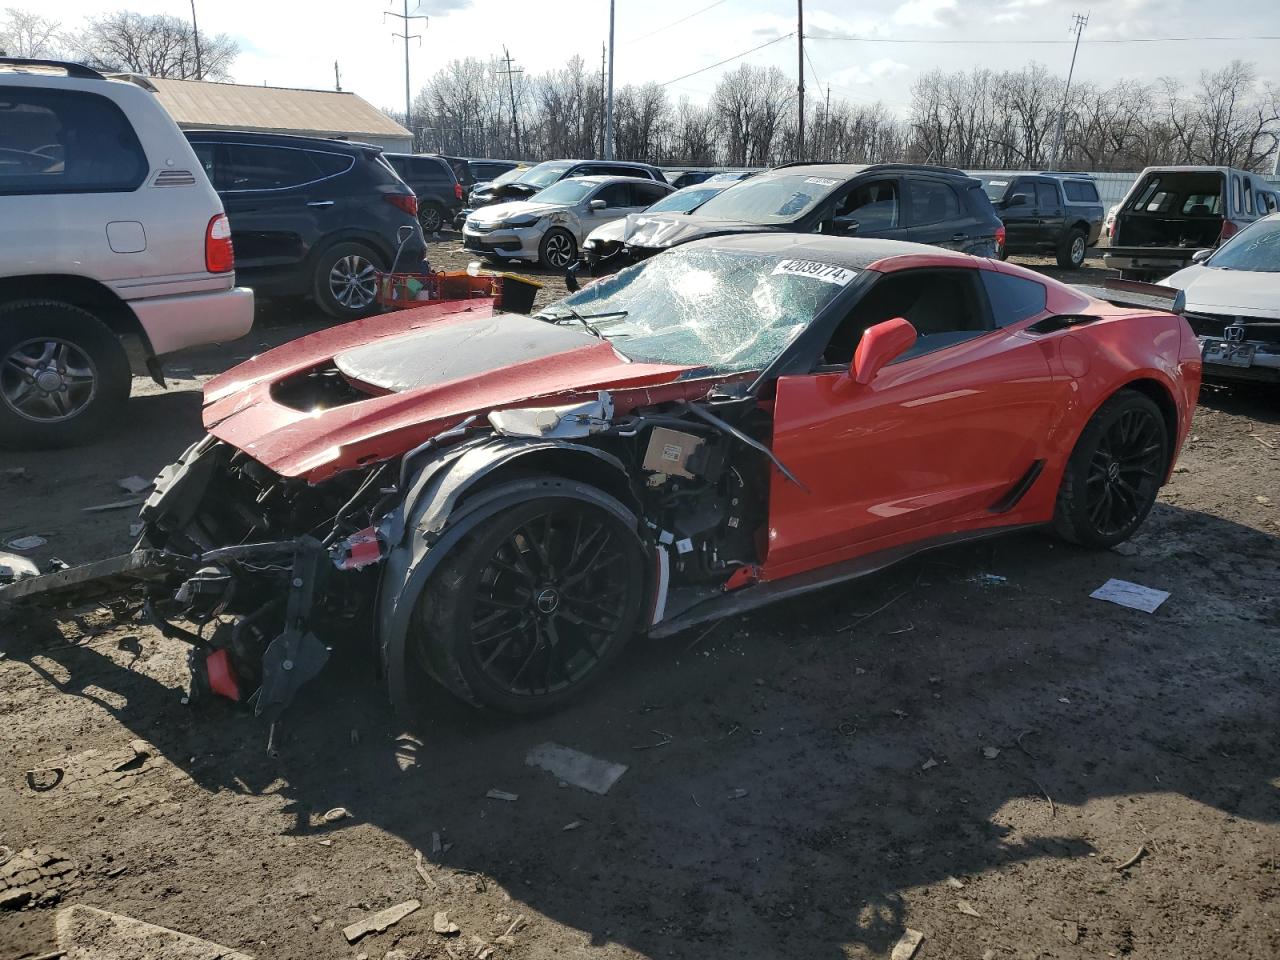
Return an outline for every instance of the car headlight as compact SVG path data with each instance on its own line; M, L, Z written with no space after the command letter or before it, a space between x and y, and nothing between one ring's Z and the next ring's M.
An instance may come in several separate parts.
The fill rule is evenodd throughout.
M531 227L537 224L541 218L536 215L528 214L507 219L503 223L504 227L515 228L524 228Z

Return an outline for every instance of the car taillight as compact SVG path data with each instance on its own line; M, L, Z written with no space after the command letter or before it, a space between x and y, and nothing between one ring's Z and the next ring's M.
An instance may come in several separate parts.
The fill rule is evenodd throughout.
M416 216L418 211L418 201L416 195L402 195L388 194L383 196L385 200L411 216Z
M464 199L464 193L462 185L459 183L455 183L455 193L456 199L460 200L460 201Z
M995 234L995 240L997 249L1003 248L1006 241L1007 232L1004 224L1000 224L996 229Z
M229 221L225 214L220 213L212 218L207 225L205 240L205 254L206 270L211 273L231 272L234 268L234 254Z
M1227 240L1238 232L1240 228L1236 223L1226 218L1223 223L1219 241L1220 243Z

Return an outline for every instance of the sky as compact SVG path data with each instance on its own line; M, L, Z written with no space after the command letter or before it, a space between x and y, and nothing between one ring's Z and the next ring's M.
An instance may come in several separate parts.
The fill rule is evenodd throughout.
M1074 76L1106 85L1122 77L1150 81L1166 75L1193 81L1202 69L1214 69L1235 58L1254 61L1262 74L1280 83L1280 41L1104 43L1098 41L1138 37L1280 36L1280 4L1274 0L1230 0L1229 4L1194 0L1105 0L1093 7L1051 0L805 0L807 95L816 99L826 93L856 102L882 101L897 112L906 109L912 79L929 69L1018 68L1033 59L1064 75L1071 59L1071 14L1090 13ZM354 91L378 106L404 110L404 54L402 41L392 38L402 22L384 14L403 11L403 0L195 0L202 32L227 32L239 41L242 51L232 71L236 82L333 89L335 59L340 65L343 89ZM795 30L796 0L616 0L615 83L666 82L673 99L706 100L720 74L744 62L778 67L794 77L797 67L796 39L783 40L721 66L680 80L685 75ZM501 56L504 42L518 66L532 73L556 68L576 52L597 70L608 33L609 0L409 0L410 12L430 16L411 25L423 38L410 46L411 83L415 92L435 69L452 58ZM65 27L117 6L100 0L60 0L55 8ZM190 0L124 0L127 9L190 16ZM856 35L876 42L820 39L823 35ZM37 9L45 4L10 0L13 5ZM973 40L1013 42L973 44Z

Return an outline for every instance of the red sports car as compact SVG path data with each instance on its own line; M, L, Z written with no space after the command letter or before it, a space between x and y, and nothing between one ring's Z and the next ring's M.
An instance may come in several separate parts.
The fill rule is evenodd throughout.
M257 712L274 718L337 643L369 627L396 705L408 706L426 674L470 703L517 714L558 705L592 682L635 634L658 635L858 576L931 547L1029 526L1050 526L1069 541L1100 549L1129 538L1148 514L1188 431L1202 374L1197 338L1178 315L1114 307L1024 268L912 244L807 235L756 234L693 242L582 289L532 317L494 312L491 300L466 301L346 324L275 349L207 383L203 416L209 435L163 473L144 511L145 541L128 557L0 588L1 599L144 580L156 622L193 643L199 683L235 699L254 691Z

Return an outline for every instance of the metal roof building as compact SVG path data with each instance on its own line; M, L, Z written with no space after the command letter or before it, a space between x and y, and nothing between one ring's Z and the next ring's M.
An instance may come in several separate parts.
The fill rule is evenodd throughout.
M410 131L355 94L348 92L246 85L206 81L146 78L167 110L182 129L216 129L279 133L367 142L395 152L412 152L412 138Z

